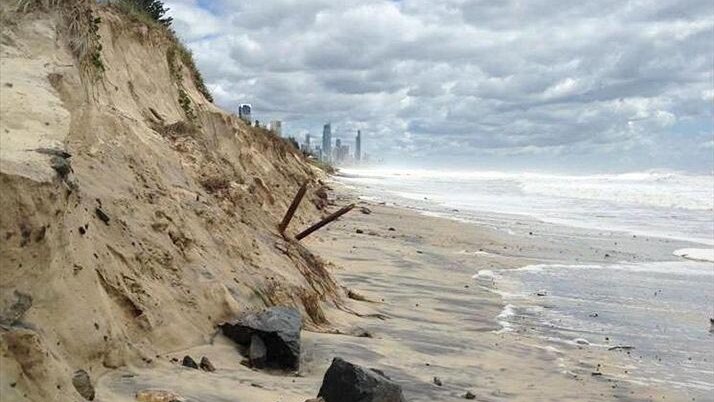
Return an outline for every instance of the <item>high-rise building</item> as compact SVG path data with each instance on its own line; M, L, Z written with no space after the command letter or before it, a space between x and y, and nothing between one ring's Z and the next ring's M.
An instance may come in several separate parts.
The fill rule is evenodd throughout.
M241 104L238 109L239 117L240 118L250 123L252 122L251 116L251 112L252 106L249 104Z
M355 141L355 160L358 164L361 160L361 156L362 142L361 131L359 130L358 129L357 134Z
M274 120L269 123L270 125L269 129L279 136L282 136L282 122L279 120Z
M323 128L322 145L322 149L323 159L328 162L331 161L332 149L331 123L326 123Z
M309 133L306 133L305 138L305 145L308 151L309 150L311 149L311 137Z

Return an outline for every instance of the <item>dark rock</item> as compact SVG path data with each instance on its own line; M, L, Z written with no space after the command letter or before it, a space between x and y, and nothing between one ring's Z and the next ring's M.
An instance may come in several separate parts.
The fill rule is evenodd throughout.
M393 227L389 227L388 230L389 231L395 231L397 230Z
M0 311L0 324L13 326L20 322L27 310L29 310L33 304L33 300L31 296L17 290L13 291L16 300L2 311Z
M375 370L365 368L349 363L336 356L325 374L318 396L323 398L327 402L405 402L400 386Z
M72 378L72 383L77 392L84 398L90 401L94 400L95 396L95 391L88 374L85 370L80 369L75 372Z
M356 229L355 233L356 232L358 234L362 234L365 232L361 229Z
M301 319L300 313L295 308L287 307L272 307L257 313L249 313L237 319L220 325L223 334L238 344L251 348L253 343L253 335L256 335L265 346L265 367L296 371L299 367L300 353L300 341ZM256 343L256 351L260 344Z
M368 215L372 213L372 212L369 208L365 207L361 207L360 210L362 213Z
M198 369L199 367L198 365L193 358L187 355L185 357L184 355L182 362L182 366L192 368L194 369Z
M315 191L315 194L318 198L327 200L328 196L325 186L322 186Z
M252 367L261 368L265 368L267 361L267 349L265 344L262 340L257 334L252 334L248 355L250 363Z
M63 179L72 171L71 166L70 160L59 156L52 156L50 160L50 165L56 172L61 179Z
M109 225L110 218L101 208L97 207L95 208L95 212L98 218L107 225Z
M201 369L208 372L212 372L217 371L215 367L209 359L205 356L203 356L200 361L199 366Z
M476 398L476 395L469 391L467 391L463 396L463 398L468 400L472 400Z
M433 383L438 386L442 386L443 384L440 378L438 377L434 377L433 379Z

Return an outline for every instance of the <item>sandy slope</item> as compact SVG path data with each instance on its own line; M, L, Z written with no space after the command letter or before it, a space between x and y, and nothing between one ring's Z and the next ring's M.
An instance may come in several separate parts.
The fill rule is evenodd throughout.
M295 304L303 310L307 325L316 328L323 324L322 304L335 298L335 286L320 261L299 245L284 241L275 228L298 186L305 180L311 181L310 191L293 224L297 228L320 217L323 201L314 195L321 175L281 140L263 130L249 128L237 118L216 108L201 95L180 59L173 59L180 73L171 70L167 52L175 43L163 32L132 21L109 9L92 6L93 18L100 18L101 55L106 71L98 78L83 71L69 50L57 13L8 14L3 7L0 95L0 187L2 278L0 304L0 392L5 400L77 400L70 381L73 371L85 368L94 379L107 370L128 364L148 365L158 353L204 343L213 332L215 323L246 309L273 304ZM35 150L52 147L70 152L72 172L62 180L51 167L51 156ZM178 102L183 89L190 99L190 112ZM98 209L110 218L105 224Z

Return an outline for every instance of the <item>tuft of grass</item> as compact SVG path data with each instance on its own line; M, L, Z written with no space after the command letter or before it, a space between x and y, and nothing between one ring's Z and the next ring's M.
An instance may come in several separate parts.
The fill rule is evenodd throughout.
M101 19L94 16L92 7L94 3L92 0L16 0L16 12L25 13L40 10L49 12L53 11L58 13L61 23L59 28L60 32L67 40L73 54L79 62L84 71L95 77L100 76L106 70L101 57L102 46L100 42L99 27Z
M212 96L206 85L202 75L196 65L191 51L180 41L175 32L168 26L163 24L155 19L145 11L137 6L135 1L131 0L119 0L113 3L122 11L136 22L142 23L151 28L164 31L168 36L172 43L167 52L167 60L172 77L178 81L181 81L182 65L187 68L194 83L199 92L210 102L214 101Z
M147 26L159 29L162 28L167 28L156 20L149 14L145 11L137 6L136 2L131 0L119 0L111 3L133 20L133 21L147 25Z
M214 100L210 92L206 86L202 75L196 65L191 51L187 48L174 36L176 47L176 52L182 64L188 69L192 79L198 90L211 104Z
M178 101L186 116L190 121L194 121L196 119L196 115L194 111L192 106L192 102L185 90L181 88L179 91L179 97Z

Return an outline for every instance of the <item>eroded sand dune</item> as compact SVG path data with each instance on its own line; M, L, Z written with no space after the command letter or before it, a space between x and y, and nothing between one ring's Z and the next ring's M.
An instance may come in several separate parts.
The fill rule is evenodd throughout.
M0 331L1 364L0 393L4 400L73 400L78 397L71 384L72 373L81 367L94 379L106 370L127 364L146 365L159 353L205 343L216 323L244 310L271 304L298 305L309 327L323 324L321 304L335 298L335 285L321 262L299 245L286 243L275 228L298 186L307 179L314 183L293 224L296 228L318 217L323 201L313 194L321 175L285 142L265 130L252 128L209 102L198 88L195 78L173 37L164 30L133 20L115 9L88 1L76 1L48 10L37 7L24 12L13 12L14 2L2 2L0 141L0 208L2 212ZM69 46L79 38L67 25L67 13L75 13L80 10L86 35L97 29L97 61Z

